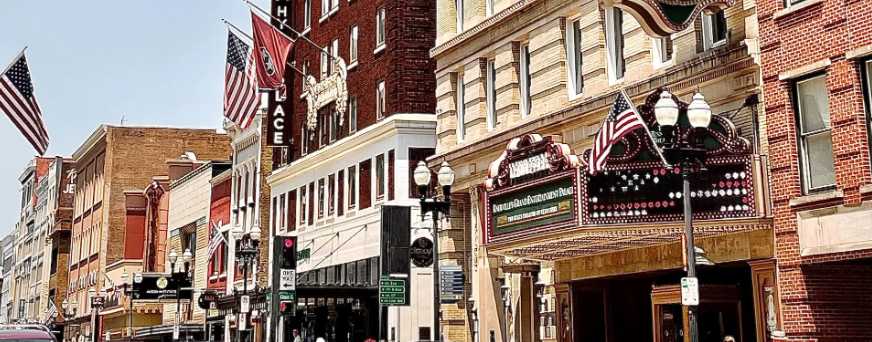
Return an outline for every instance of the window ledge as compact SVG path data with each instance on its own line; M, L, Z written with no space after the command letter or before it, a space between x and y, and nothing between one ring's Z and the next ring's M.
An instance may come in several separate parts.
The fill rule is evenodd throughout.
M302 31L301 30L300 35L307 35L311 30L311 26L307 27Z
M377 54L382 51L386 48L386 44L384 43L382 43L376 47L373 52L373 54Z
M860 186L859 191L861 195L868 195L872 194L872 184L868 184Z
M347 67L348 72L349 71L353 69L358 65L358 61L357 60L353 60Z
M811 194L793 198L789 202L789 206L792 208L803 207L816 204L840 200L844 197L844 193L840 190L831 190L823 192Z
M823 2L823 0L806 0L799 4L785 8L775 12L773 16L774 19L779 19L785 16L787 16L803 9L809 7L819 4Z
M831 65L831 61L829 58L825 58L825 59L793 69L782 72L778 74L778 79L781 81L796 79L807 75L821 71L825 69Z
M872 43L846 52L845 55L846 59L862 59L866 57L872 56Z
M318 19L319 23L322 23L328 19L330 15L329 11L327 14L328 15L322 16Z

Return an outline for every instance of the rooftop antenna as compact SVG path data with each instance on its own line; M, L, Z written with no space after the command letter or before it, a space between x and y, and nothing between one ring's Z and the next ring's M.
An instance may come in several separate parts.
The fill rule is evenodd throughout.
M125 116L123 113L121 116L120 122L120 126L124 126L125 120Z

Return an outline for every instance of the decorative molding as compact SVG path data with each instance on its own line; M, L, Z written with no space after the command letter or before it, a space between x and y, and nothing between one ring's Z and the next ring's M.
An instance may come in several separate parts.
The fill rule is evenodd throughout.
M507 147L497 159L489 165L487 178L485 182L486 189L490 191L507 186L514 185L510 169L512 163L543 154L548 163L547 168L527 175L534 176L542 171L546 171L551 174L575 168L581 165L579 158L571 153L570 147L566 144L557 142L555 136L549 136L543 137L538 134L529 134L509 140Z
M336 56L332 58L333 62L333 71L330 75L319 82L311 75L306 75L302 95L307 103L307 127L310 131L314 131L317 127L317 121L318 111L326 105L335 101L336 105L336 115L339 115L339 125L342 126L344 122L344 117L347 106L348 94L346 81L347 77L347 66L345 61L340 57ZM314 135L310 135L310 139L313 139Z

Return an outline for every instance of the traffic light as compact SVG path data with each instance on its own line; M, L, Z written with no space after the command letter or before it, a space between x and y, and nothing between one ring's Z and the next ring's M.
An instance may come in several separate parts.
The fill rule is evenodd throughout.
M283 301L281 302L280 303L280 313L282 314L289 315L293 315L294 313L294 303L290 301Z
M278 243L280 243L280 251L281 257L280 264L280 268L285 269L296 269L297 259L297 250L296 246L297 238L295 237L278 237Z

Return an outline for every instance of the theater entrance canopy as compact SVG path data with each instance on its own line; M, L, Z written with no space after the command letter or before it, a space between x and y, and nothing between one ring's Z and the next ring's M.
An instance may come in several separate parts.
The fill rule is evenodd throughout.
M577 155L556 136L525 135L512 140L499 158L491 163L485 187L484 238L488 253L537 261L558 261L680 243L683 233L682 189L680 169L664 166L656 156L654 144L643 130L637 130L611 149L605 171L594 175L586 173L586 161L590 151ZM752 153L749 142L737 134L734 125L724 116L715 114L702 142L706 148L705 169L691 175L691 192L695 234L701 245L719 254L719 261L743 260L772 257L771 218L767 197L765 158ZM638 109L657 140L658 129L652 110L660 91L654 91ZM666 248L661 253L681 255L681 248ZM682 112L688 106L676 98ZM676 258L660 255L672 263Z
M622 9L631 14L648 34L653 36L662 37L681 31L689 27L701 13L714 11L727 8L733 4L736 0L603 0L606 6L613 5Z

